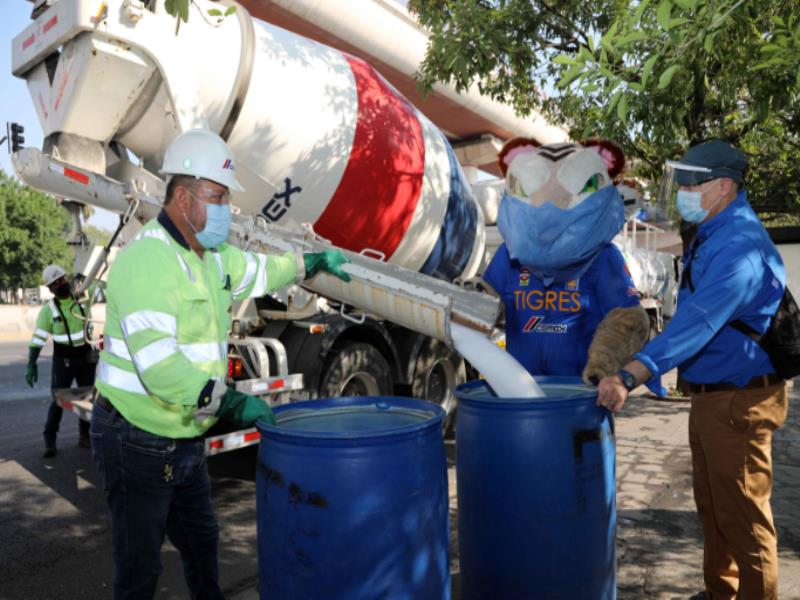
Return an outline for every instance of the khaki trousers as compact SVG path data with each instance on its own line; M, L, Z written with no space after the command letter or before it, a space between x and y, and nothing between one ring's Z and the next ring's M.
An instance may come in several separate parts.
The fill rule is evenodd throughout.
M771 452L772 432L784 422L787 412L787 395L784 383L764 388L692 394L689 424L689 437L692 456L694 496L704 535L704 576L707 595L714 600L773 600L778 598L777 539L769 500L772 488L772 465Z

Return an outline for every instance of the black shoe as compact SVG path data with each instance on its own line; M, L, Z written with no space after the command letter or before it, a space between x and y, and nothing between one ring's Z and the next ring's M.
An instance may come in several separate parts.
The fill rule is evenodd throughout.
M78 446L89 449L91 448L90 437L87 435L81 435L79 438Z
M689 600L708 600L708 596L706 595L705 591L702 591L698 593L689 598Z
M43 454L43 458L51 458L55 456L57 452L56 447L56 439L55 435L51 435L45 434L44 436L45 448L46 448Z

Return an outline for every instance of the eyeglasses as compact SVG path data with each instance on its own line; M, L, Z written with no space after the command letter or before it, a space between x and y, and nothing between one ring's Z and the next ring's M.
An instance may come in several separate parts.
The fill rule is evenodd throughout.
M231 195L228 190L215 194L206 195L206 194L201 195L193 193L189 188L184 188L191 196L198 200L218 205L230 204Z

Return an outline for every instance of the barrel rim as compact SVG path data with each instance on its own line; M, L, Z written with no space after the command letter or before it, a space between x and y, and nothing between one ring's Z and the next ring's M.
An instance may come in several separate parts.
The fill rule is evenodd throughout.
M537 383L544 387L550 384L557 385L579 385L587 388L586 392L560 398L535 398L515 397L511 398L494 396L488 397L479 397L466 394L474 389L482 387L491 390L491 386L484 380L471 380L456 387L455 394L459 403L482 405L490 405L494 407L515 408L527 408L536 407L547 408L563 406L571 402L593 400L598 396L596 390L587 387L580 377L566 376L536 376Z
M381 403L389 404L388 409L398 408L423 414L427 414L431 417L415 424L398 426L385 429L353 432L317 431L288 430L259 420L256 425L261 434L276 437L297 439L336 440L354 440L381 439L412 434L431 428L440 428L445 416L445 411L437 404L426 400L393 396L359 396L355 397L340 397L305 400L276 407L273 412L279 424L281 414L293 411L312 411L330 408L354 408L370 406L376 406Z

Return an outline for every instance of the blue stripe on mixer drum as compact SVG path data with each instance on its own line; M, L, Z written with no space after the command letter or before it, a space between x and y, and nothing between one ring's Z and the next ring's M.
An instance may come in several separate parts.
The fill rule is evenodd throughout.
M469 197L469 193L461 177L455 155L448 141L444 139L450 165L450 192L445 217L438 240L426 261L419 272L443 279L451 280L461 275L472 253L478 226L478 214L474 202Z

